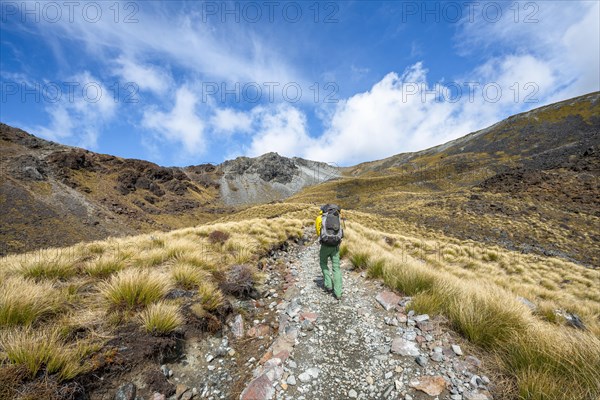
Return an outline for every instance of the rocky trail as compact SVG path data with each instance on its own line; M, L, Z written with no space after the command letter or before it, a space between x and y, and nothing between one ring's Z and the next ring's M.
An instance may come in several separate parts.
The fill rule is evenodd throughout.
M322 274L318 265L318 245L313 243L301 250L297 261L290 265L290 273L298 279L285 293L285 300L277 306L280 314L279 336L267 354L271 358L255 370L256 377L247 387L242 395L243 400L266 398L287 399L423 399L482 400L491 398L485 386L491 384L488 378L478 372L479 360L472 356L465 355L448 332L444 332L442 319L432 319L427 315L415 315L411 312L405 313L404 305L410 300L384 290L379 282L365 280L364 275L351 271L347 262L342 262L344 281L344 296L340 302L323 288Z
M347 399L482 400L492 399L491 391L493 384L482 369L481 361L461 348L462 339L450 330L443 318L407 312L405 305L411 300L386 290L380 282L366 279L364 273L353 271L348 261L342 260L344 296L340 302L324 289L322 276L318 263L319 246L308 234L302 243L274 252L269 262L281 268L269 267L262 299L248 300L237 305L247 312L233 315L221 337L213 336L200 340L188 338L181 358L177 362L161 365L161 371L176 388L175 393L154 393L152 400L227 399L258 400L264 399L295 400ZM134 400L140 397L119 397L117 392L116 400Z

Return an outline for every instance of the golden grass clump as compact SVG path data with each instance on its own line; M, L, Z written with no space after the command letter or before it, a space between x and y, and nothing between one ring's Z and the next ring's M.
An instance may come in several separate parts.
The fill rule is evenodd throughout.
M57 313L60 308L60 304L58 292L50 283L46 282L37 283L31 280L18 277L10 277L0 284L0 327L23 325L30 325L47 316Z
M163 298L170 289L173 286L167 276L156 272L152 272L132 268L122 271L111 277L110 281L101 284L100 289L101 293L110 305L117 308L132 309L142 306L146 306Z
M205 281L199 287L198 291L200 298L200 303L203 307L205 309L209 311L213 311L217 309L224 304L224 298L222 293L215 284L209 281Z
M80 362L86 347L69 346L62 342L58 329L43 329L21 328L6 331L1 334L2 345L7 361L13 364L24 366L32 379L43 367L49 375L57 373L60 380L72 379L86 369Z
M201 283L206 281L210 278L210 274L199 267L187 261L178 261L170 268L171 275L176 285L184 289L189 290L199 287Z
M502 365L516 377L517 390L520 398L533 399L597 399L600 395L600 341L590 333L577 331L571 328L554 326L547 324L532 324L508 340L501 343L494 351L498 361Z
M53 279L62 280L66 280L72 277L78 273L78 270L73 260L69 260L62 257L58 257L54 259L42 259L27 261L21 264L19 268L19 271L23 277L33 279L37 281L44 279L53 280Z
M128 257L124 255L112 255L108 256L103 256L98 259L87 262L84 267L84 272L92 277L99 278L105 278L115 273L120 271L126 267L126 263L125 262Z
M184 320L177 305L163 302L159 302L151 305L140 314L140 319L145 330L147 332L153 335L167 335L181 326Z

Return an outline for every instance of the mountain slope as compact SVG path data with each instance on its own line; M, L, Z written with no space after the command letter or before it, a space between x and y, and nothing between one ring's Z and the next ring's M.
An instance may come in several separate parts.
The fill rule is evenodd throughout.
M296 158L290 159L271 153L254 159L243 157L217 165L205 164L182 168L162 167L150 162L95 153L78 148L61 145L38 138L23 131L0 123L0 157L2 164L0 175L0 197L2 225L0 229L0 255L51 246L61 246L108 237L190 226L205 222L232 211L232 207L283 199L306 186L320 182L338 174L337 170L325 164Z
M600 256L597 251L600 238L600 93L593 93L511 117L490 127L445 144L415 153L407 153L345 169L345 177L302 191L289 200L300 202L337 202L344 207L396 218L459 238L498 244L510 249L558 256L592 266L600 266Z

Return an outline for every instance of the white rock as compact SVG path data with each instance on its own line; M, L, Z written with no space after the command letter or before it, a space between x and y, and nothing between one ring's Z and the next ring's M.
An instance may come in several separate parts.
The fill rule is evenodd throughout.
M348 393L348 397L351 398L357 398L358 394L357 393L354 389L351 389Z
M423 322L429 320L429 318L430 318L428 314L421 314L423 315L418 315L414 317L414 320L418 322Z
M304 383L310 382L312 379L311 375L306 372L302 372L298 377L299 380Z
M366 381L369 385L373 385L374 381L374 380L371 376L367 376Z
M286 382L288 385L295 386L296 384L296 379L294 375L291 375L287 378Z
M456 355L460 356L464 354L463 353L461 347L458 345L451 345L452 349Z
M318 378L320 370L318 368L314 367L309 369L305 372L307 373L314 378Z

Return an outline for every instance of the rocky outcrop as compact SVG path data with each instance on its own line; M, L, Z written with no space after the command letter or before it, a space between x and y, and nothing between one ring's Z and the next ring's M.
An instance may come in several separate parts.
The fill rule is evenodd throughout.
M339 168L323 163L297 158L289 158L283 157L276 153L268 153L262 156L255 158L240 157L230 161L225 162L219 166L223 174L220 180L220 186L221 198L226 205L233 205L252 204L284 199L296 193L305 187L339 177L341 174Z

